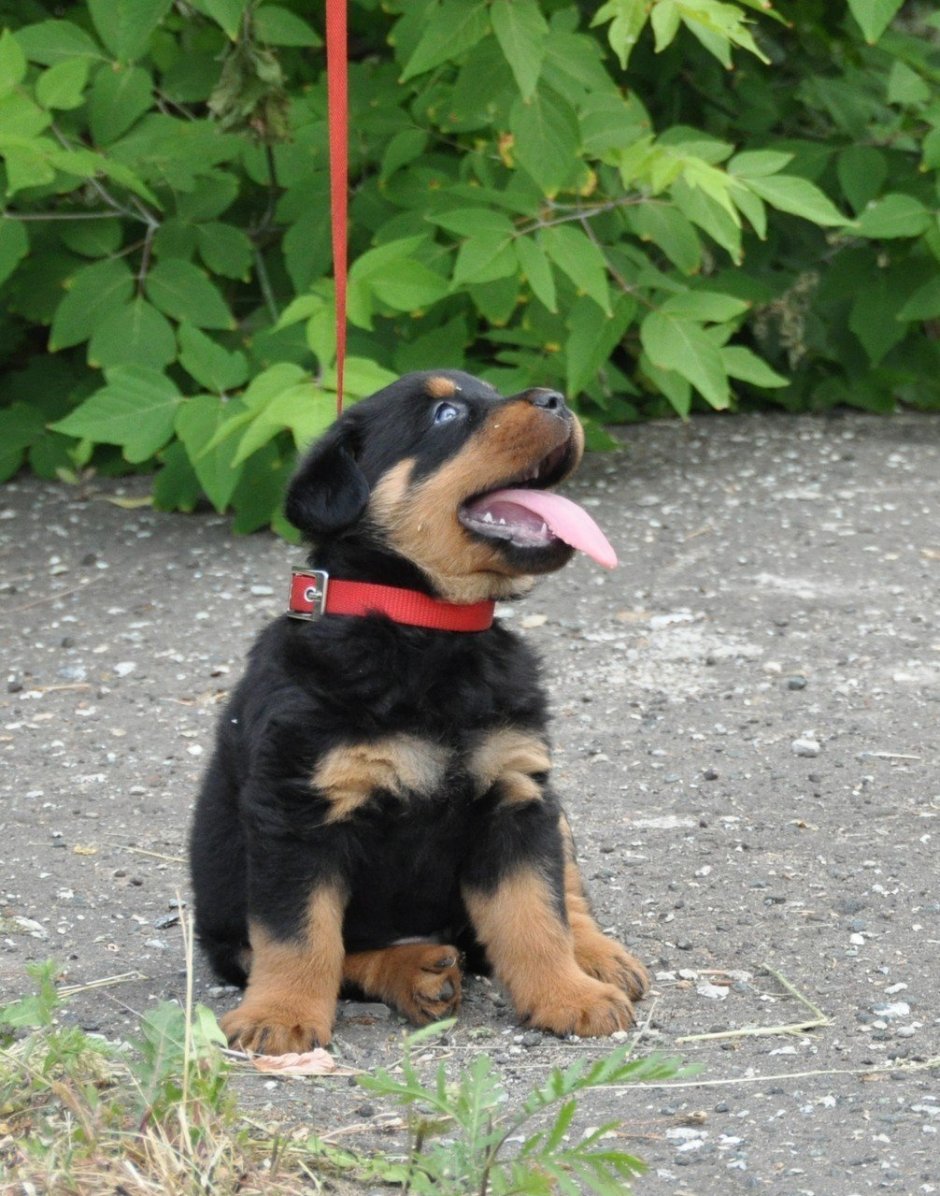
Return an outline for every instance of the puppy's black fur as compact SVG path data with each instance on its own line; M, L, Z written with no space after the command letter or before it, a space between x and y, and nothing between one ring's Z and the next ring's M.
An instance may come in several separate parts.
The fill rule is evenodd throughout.
M626 1025L647 981L643 967L596 927L583 895L565 818L550 784L545 703L532 652L499 622L481 632L440 631L400 624L382 616L324 616L310 623L281 616L261 634L219 726L217 745L198 802L190 844L198 939L220 977L248 987L241 1005L222 1019L229 1038L253 1049L279 1053L328 1042L341 984L390 1002L417 1023L448 1014L460 1003L460 952L476 967L492 966L523 1018L558 1033L606 1034ZM505 399L486 384L458 371L409 375L345 412L302 461L287 494L285 513L313 545L309 563L334 577L402 587L463 604L524 593L536 575L562 567L573 551L549 533L539 538L482 523L469 508L488 493L509 486L553 487L577 466L584 443L577 422L555 392L534 389Z

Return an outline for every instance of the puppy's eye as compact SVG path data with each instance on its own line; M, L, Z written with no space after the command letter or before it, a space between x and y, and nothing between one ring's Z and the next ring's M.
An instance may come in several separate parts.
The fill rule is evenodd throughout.
M460 418L463 413L461 408L449 402L440 402L435 408L433 414L433 422L436 424L444 424Z

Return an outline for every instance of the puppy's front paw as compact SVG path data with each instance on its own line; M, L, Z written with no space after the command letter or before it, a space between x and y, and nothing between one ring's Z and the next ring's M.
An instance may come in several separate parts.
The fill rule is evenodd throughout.
M632 1000L638 1000L648 992L650 985L650 976L644 965L618 943L597 930L590 935L575 939L575 957L580 968L590 976L619 988Z
M632 1006L624 993L614 985L598 981L586 975L559 983L554 991L535 1003L529 1012L528 1021L534 1027L547 1030L560 1036L576 1034L582 1037L597 1037L608 1036L619 1030L628 1030L634 1022Z
M237 1008L224 1015L219 1023L231 1047L253 1053L273 1055L305 1052L317 1046L324 1047L331 1041L332 1018L325 1010L312 1005L294 1010L285 1008L266 1008L256 1002L246 1000Z

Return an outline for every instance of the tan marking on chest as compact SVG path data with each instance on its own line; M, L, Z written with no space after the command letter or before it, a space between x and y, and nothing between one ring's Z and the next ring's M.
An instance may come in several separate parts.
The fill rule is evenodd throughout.
M473 751L468 762L468 770L475 779L480 796L498 785L502 801L512 803L522 803L542 799L542 783L535 778L551 770L551 758L546 744L536 735L530 732L512 728L503 728L486 735Z
M431 796L442 782L448 761L448 753L446 748L415 736L402 734L385 737L368 743L340 746L326 753L316 766L311 780L313 786L331 806L325 821L336 822L348 818L369 801L377 791L385 791L403 798L410 794Z

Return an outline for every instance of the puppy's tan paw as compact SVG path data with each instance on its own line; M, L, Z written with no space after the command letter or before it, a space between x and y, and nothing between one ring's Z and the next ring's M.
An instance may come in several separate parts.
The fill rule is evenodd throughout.
M231 1047L253 1053L273 1055L305 1052L317 1046L326 1046L331 1040L332 1020L325 1011L312 1006L295 1010L285 1009L266 1009L258 1004L246 1001L242 1005L226 1014L219 1021Z
M614 985L598 981L583 974L580 979L558 984L557 990L537 1001L528 1013L528 1021L534 1027L547 1030L560 1036L575 1034L584 1037L599 1037L608 1036L619 1030L627 1030L634 1024L632 1005L624 992Z
M639 1000L649 991L650 983L649 973L643 964L614 940L595 929L590 935L575 939L575 958L580 968L590 976L619 988L632 1000Z

